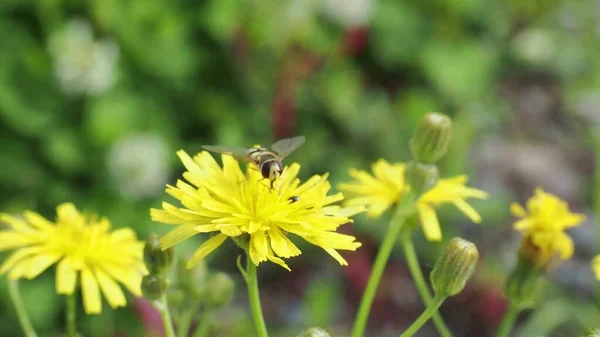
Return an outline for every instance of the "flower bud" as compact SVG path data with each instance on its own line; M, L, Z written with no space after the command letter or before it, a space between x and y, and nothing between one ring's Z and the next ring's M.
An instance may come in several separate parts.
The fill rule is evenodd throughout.
M442 294L446 296L452 296L461 292L474 271L478 260L479 254L477 247L472 243L460 238L453 238L449 243L442 255L436 262L433 270L430 275L432 286L437 294Z
M167 289L168 283L165 277L159 274L150 274L143 277L141 284L141 289L144 296L148 299L152 301L156 300L163 296Z
M438 180L439 174L438 170L436 166L432 164L425 164L414 161L410 161L406 166L404 176L411 189L415 194L419 195L425 192L435 186Z
M450 142L452 130L452 120L447 116L440 113L430 112L423 117L418 126L416 131L410 141L410 147L413 158L419 162L427 164L433 164L442 158L446 153Z
M235 284L231 277L229 277L226 273L220 272L216 272L209 277L206 283L205 301L209 305L213 307L221 307L228 304L233 297L235 289Z
M144 249L144 260L148 270L152 274L158 274L162 273L170 267L172 263L174 258L172 249L162 250L160 246L160 240L158 236L154 234L150 234L146 242Z
M317 327L313 327L303 332L299 335L296 337L330 337L329 333L322 329Z
M600 329L596 328L591 328L587 330L586 330L581 337L600 337Z

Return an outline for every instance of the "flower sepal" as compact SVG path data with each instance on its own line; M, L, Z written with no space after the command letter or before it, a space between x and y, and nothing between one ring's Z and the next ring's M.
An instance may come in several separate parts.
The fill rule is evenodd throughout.
M542 276L543 272L535 263L528 254L521 249L519 255L517 263L507 280L505 287L506 293L512 304L523 310L535 306L537 296L544 283L544 280Z
M426 192L435 186L439 178L439 172L437 166L433 164L426 164L415 161L410 161L407 165L404 173L406 182L407 182L411 189L416 195L420 195Z

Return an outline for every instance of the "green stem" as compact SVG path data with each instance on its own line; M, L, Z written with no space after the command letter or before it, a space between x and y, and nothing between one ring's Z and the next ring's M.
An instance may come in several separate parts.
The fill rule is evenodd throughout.
M191 308L188 308L183 310L183 312L179 316L177 322L177 336L180 337L188 337L191 324L192 320L195 310Z
M18 280L8 278L8 289L10 298L15 308L19 322L24 333L26 337L38 337L30 321L26 310L21 296L19 291Z
M383 273L399 234L406 219L413 212L414 204L414 199L411 193L404 197L402 202L398 205L395 213L390 222L389 227L375 260L372 271L358 309L351 335L353 337L362 337L366 328L370 310L379 284Z
M256 265L252 262L249 256L247 256L247 264L245 278L246 284L247 284L249 300L252 314L257 334L258 337L268 337L267 330L262 311L258 286L257 273Z
M75 293L71 293L73 294L67 295L67 304L66 319L67 333L67 337L76 337L77 333L76 328L76 302Z
M417 288L420 296L426 307L430 306L432 302L432 297L425 278L419 264L418 260L412 239L411 230L407 229L403 233L403 246L406 260L410 271ZM453 337L453 335L445 323L439 312L435 312L433 315L432 320L441 337Z
M431 304L427 306L426 310L418 317L416 321L413 322L405 332L400 335L400 337L410 337L414 335L437 311L446 298L446 296L436 294L432 300Z
M496 337L508 337L515 323L517 317L520 311L513 303L511 303L500 325L496 334Z
M210 333L212 326L212 312L209 310L204 310L200 316L198 323L197 328L193 335L193 337L208 337Z
M165 337L175 337L175 334L171 317L166 296L164 294L161 298L153 302L154 307L158 310L161 316L165 332Z

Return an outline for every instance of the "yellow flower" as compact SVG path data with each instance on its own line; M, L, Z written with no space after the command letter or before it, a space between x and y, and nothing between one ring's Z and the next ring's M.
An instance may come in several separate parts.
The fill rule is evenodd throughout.
M435 207L446 203L452 203L473 222L477 223L481 223L481 216L466 201L467 198L485 199L489 196L486 192L465 186L468 179L466 175L462 175L450 178L440 179L436 185L421 196L417 203L417 207L420 221L424 231L426 239L430 241L441 241L442 235L438 219L435 211Z
M565 232L566 229L579 225L586 217L582 214L571 213L569 209L568 204L555 196L538 188L535 193L527 202L527 210L517 203L512 203L510 208L513 215L522 218L514 223L514 228L523 232L523 243L528 247L527 251L535 254L535 260L538 265L542 266L547 264L553 257L557 253L562 260L567 260L572 256L574 249L572 240Z
M594 272L597 279L600 280L600 255L597 255L592 261L592 268Z
M166 249L198 233L214 233L195 252L188 262L190 268L211 253L228 238L249 239L249 257L255 265L268 260L290 270L282 259L296 256L302 253L287 236L293 234L323 249L343 265L348 264L336 250L354 250L361 246L354 237L334 232L339 226L353 221L349 217L365 210L361 207L342 208L331 204L344 199L341 193L327 196L330 186L326 176L315 175L303 184L296 178L301 165L293 164L286 168L271 190L269 182L250 164L244 175L238 163L232 156L222 155L222 168L208 152L201 152L192 158L182 150L178 154L187 170L182 176L190 183L179 180L175 186L167 186L167 193L179 200L183 208L164 202L161 209L151 209L151 217L155 221L178 226L161 238L162 249Z
M348 172L356 181L339 185L339 188L350 196L347 205L356 206L366 206L370 217L377 218L399 200L408 188L404 180L405 165L401 163L391 164L385 160L380 159L371 166L374 176L366 172L352 169ZM435 208L441 204L452 203L473 221L478 223L482 220L479 214L464 200L468 198L484 199L488 196L486 192L477 189L466 187L467 177L463 175L451 178L440 179L436 185L421 196L417 203L418 214L426 239L430 241L439 241L442 237L441 231Z
M25 211L22 219L5 214L0 214L0 222L5 222L8 226L7 230L0 231L0 251L16 250L0 267L0 274L8 273L9 277L13 279L23 278L33 279L57 262L56 281L56 289L59 294L70 295L74 293L79 272L85 312L89 314L99 314L102 308L100 290L104 295L112 308L126 306L126 297L117 282L121 283L136 296L141 296L140 284L145 269L142 255L144 243L137 241L135 232L128 227L110 232L110 223L107 219L81 214L72 203L63 203L57 207L57 216L56 223L51 222L38 214L30 211Z
M405 164L401 163L391 164L382 158L372 164L373 177L368 172L354 169L349 170L349 175L358 181L339 184L338 188L352 197L345 203L349 206L367 206L367 215L371 218L378 218L388 209L400 199L404 190L404 176Z

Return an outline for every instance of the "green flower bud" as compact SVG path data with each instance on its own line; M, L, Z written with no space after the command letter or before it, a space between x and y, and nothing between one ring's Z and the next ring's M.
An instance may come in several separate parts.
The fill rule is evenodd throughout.
M596 328L593 328L586 330L581 337L600 337L600 329Z
M145 297L150 300L153 301L158 299L164 295L168 287L168 282L165 277L159 274L150 274L143 277L141 284L141 289L144 296Z
M322 329L317 327L313 327L303 332L299 335L296 337L330 337L329 333Z
M228 304L233 297L235 289L235 284L232 278L225 273L221 272L218 272L211 275L208 279L206 283L205 301L209 305L213 307L221 307Z
M438 180L439 176L438 168L432 164L425 164L414 161L410 161L407 165L404 173L405 179L411 188L411 189L416 195L420 195L435 186Z
M452 122L450 118L444 114L431 112L423 117L418 126L416 131L410 141L410 147L413 158L419 162L427 164L433 164L442 158L446 153L450 142L452 130Z
M154 234L150 234L146 242L144 249L144 260L148 270L152 274L157 274L162 273L166 270L172 265L174 257L172 249L162 250L160 246L160 240L158 236Z
M430 275L432 286L437 294L442 294L446 296L452 296L461 292L474 271L478 260L479 254L477 247L472 243L460 238L453 238L449 243L442 255L436 262L433 270Z

